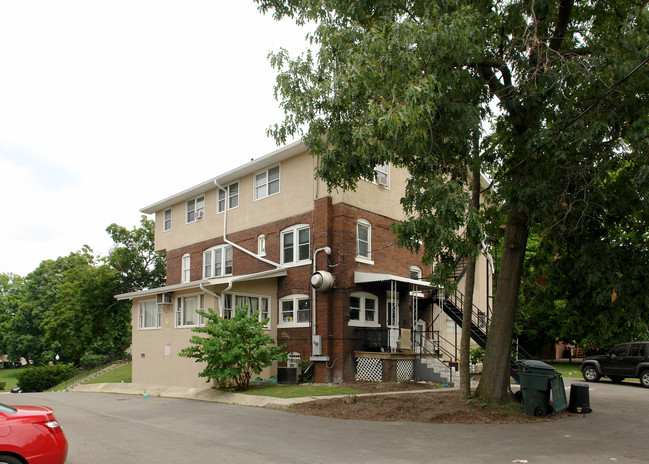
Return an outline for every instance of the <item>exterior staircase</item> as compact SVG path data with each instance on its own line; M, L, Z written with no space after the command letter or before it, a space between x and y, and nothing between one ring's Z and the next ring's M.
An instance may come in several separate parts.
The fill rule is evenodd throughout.
M123 365L123 363L114 363L100 369L93 373L82 378L73 378L72 384L65 386L65 391L71 391L77 386L82 384L87 381L97 377L106 373L114 369Z
M440 301L443 312L449 316L456 324L464 330L463 323L463 314L466 308L464 295L457 289L450 293L446 293L443 289L437 289L435 297ZM488 335L487 333L488 325L487 314L481 312L477 306L473 305L471 309L472 313L470 328L471 338L479 347L486 348ZM518 383L520 380L516 357L520 357L524 359L532 358L519 347L512 347L512 351L516 350L515 352L517 356L512 356L512 360L510 364L510 374ZM456 267L454 273L448 278L456 283L460 281L466 272L467 259L463 258L459 258L456 262ZM447 372L451 371L452 380L443 383L455 383L459 384L459 371L452 372L454 365L457 369L457 363L450 362L445 364L442 360L438 360L444 367Z
M418 379L442 384L452 386L456 386L460 385L460 376L459 371L456 371L455 367L446 363L439 358L431 356L426 356L415 360L414 367L414 377Z

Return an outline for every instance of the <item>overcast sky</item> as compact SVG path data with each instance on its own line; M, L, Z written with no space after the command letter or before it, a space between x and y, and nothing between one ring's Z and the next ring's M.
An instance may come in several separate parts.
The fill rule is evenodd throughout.
M284 46L294 53L306 49L306 30L288 22L278 22L258 12L253 0L159 0L0 1L0 252L0 271L27 275L44 260L65 256L87 244L97 253L105 256L112 243L104 229L113 222L131 229L139 224L139 209L275 150L277 145L266 136L266 128L282 118L272 92L276 73L267 60L268 53Z

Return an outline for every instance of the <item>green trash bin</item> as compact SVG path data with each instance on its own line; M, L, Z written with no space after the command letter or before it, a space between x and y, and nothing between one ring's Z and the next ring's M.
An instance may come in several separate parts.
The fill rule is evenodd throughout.
M518 362L520 379L521 390L525 413L532 416L543 417L552 412L553 408L550 404L550 394L552 393L554 404L554 409L558 411L567 408L567 403L562 376L551 366L543 362L534 360L522 360Z

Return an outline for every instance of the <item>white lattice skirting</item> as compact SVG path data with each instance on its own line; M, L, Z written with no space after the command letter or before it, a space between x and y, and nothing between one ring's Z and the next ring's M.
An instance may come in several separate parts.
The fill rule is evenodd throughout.
M414 373L414 360L397 360L397 381L402 381L409 380L413 379Z
M364 358L357 358L356 375L356 380L367 381L371 381L378 382L382 381L382 359Z
M357 381L368 381L379 382L383 380L383 360L374 358L357 358L356 373L355 377ZM414 360L397 360L397 373L396 371L397 381L413 380L414 372Z

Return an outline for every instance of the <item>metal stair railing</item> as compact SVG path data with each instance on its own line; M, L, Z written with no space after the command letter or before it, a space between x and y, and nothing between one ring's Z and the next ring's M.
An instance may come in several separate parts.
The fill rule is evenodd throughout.
M426 337L426 332L414 330L413 335L414 346L415 350L419 347L419 358L421 359L423 354L428 354L433 356L449 369L449 381L453 383L453 372L454 368L452 360L454 359L457 363L457 358L451 353L443 347L440 341L441 340L448 342L437 332L432 332L434 338L430 338ZM448 362L439 356L439 352L449 357L449 361ZM429 350L425 343L428 342L433 346L433 351Z

